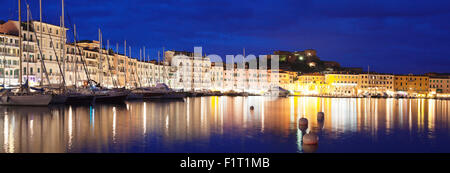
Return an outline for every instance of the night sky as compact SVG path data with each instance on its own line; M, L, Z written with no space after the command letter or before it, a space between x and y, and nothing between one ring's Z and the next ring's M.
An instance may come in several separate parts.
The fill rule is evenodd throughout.
M429 72L450 72L450 1L444 0L421 1L413 0L347 0L287 0L283 1L267 0L257 0L253 1L233 0L214 1L210 0L127 0L66 0L66 26L76 24L80 39L97 39L98 28L102 28L104 41L109 39L114 48L118 41L121 53L123 49L123 40L127 39L127 45L131 45L134 58L139 54L138 48L145 46L149 47L152 58L156 58L158 50L169 49L193 51L193 46L202 46L205 54L232 55L241 54L244 47L247 54L269 54L276 50L284 50L291 51L309 49L316 49L321 59L340 62L342 66L369 68L378 72L402 74L414 73L419 74ZM44 0L44 21L59 25L59 15L61 15L61 0ZM17 0L1 0L0 19L5 20L12 19L17 20ZM39 0L28 0L35 20L39 19ZM26 20L25 11L22 18Z

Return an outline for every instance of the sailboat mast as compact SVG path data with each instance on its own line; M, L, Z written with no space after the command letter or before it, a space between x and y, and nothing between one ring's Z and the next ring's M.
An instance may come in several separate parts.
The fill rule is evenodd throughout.
M146 66L145 59L145 45L143 48L143 58L142 63L143 61L141 68L146 75L146 68L143 68ZM147 81L146 82L147 78L145 75L143 82L144 82L144 85L146 85Z
M21 2L22 1L18 0L18 12L19 18L18 16L19 24L19 80L20 90L21 92L23 88L22 85L22 31L21 14Z
M3 42L3 63L2 61L3 69L4 69L3 72L3 86L5 87L6 76L5 73L7 72L6 67L6 37L4 37L2 44ZM5 34L4 36L6 36Z
M77 78L78 72L77 74L78 70L78 64L77 66L78 59L77 55L78 55L76 47L77 42L76 39L76 26L74 23L74 47L75 59L73 63L74 63L74 70L75 76L74 85L76 89L77 87Z
M130 60L132 57L131 50L131 46L129 46L129 54ZM137 74L134 74L134 78L135 76L134 81L134 85L137 86L136 77L135 75ZM132 68L130 73L133 73L133 68Z
M120 83L118 81L119 67L119 56L117 56L116 60L115 58L116 63L115 61L116 71L116 82L117 86L120 86ZM118 55L119 53L119 45L116 41L116 51Z
M111 67L110 56L109 40L107 40L106 55L106 60L108 65L108 69L107 71L109 75L110 83L114 88L118 88L117 85L116 81L115 83L114 75L112 73L113 68Z
M76 39L77 41L76 35L74 35L75 45L75 50L76 48L79 52L80 56L80 61L81 61L84 68L84 70L86 77L87 80L89 85L91 85L91 81L90 83L91 80L87 67L85 59L83 59L84 52L83 51L83 50L78 47L77 44ZM74 27L74 33L76 33L76 27Z
M42 42L42 22L40 24L40 40L37 38L39 38L35 30L32 31L32 33L35 37L36 39L37 47L39 51L40 58L38 55L38 59L40 59L40 61L41 65L41 69L40 71L38 67L38 71L41 75L40 79L40 86L44 85L43 84L43 75L45 72L45 76L50 86L50 81L48 75L43 58L42 47L41 48ZM32 12L28 9L29 21L32 21L33 17L32 16ZM32 36L33 35L30 35L30 39ZM41 16L41 20L42 20L42 14ZM28 33L30 33L29 31Z
M40 42L39 47L41 51L42 49L42 28L43 30L42 25L42 0L39 0L40 12L40 25L39 29L40 33L40 40L39 40ZM43 84L43 72L42 72L44 68L43 65L43 56L41 53L40 58L41 63L40 78L40 86L44 85ZM50 81L48 81L49 83L50 86Z
M30 74L29 67L30 55L29 55L31 50L27 50L27 52L25 60L27 61L26 68L25 72L26 72L27 82L28 84L27 83L27 88L29 88L29 72ZM27 47L25 48L29 49L29 42L31 38L30 39L29 29L30 31L29 24L29 6L27 3L27 31L26 35L28 35L28 37L26 41L27 41Z
M164 54L165 50L163 49L165 49L163 46L162 57L163 60L161 61L163 61L162 66L163 70L162 68L163 72L162 71L163 75L163 83L167 83L165 81L165 68L164 64L165 60L165 52Z
M98 29L99 39L100 44L99 47L99 60L100 64L99 68L100 72L99 77L99 81L100 85L102 84L103 80L103 70L102 55L102 40L101 31L102 30Z
M109 58L109 40L107 40L106 55L106 60L108 65L107 69L108 68L107 72L109 73L111 84L114 85L111 72L110 70L111 70Z
M62 8L61 25L61 39L62 37L61 44L62 53L63 65L63 78L67 77L66 76L66 64L65 47L65 43L66 38L65 29L65 25L64 20L65 16L64 9L64 0L62 0ZM64 86L65 88L65 85Z
M158 82L156 83L160 83L161 81L161 76L160 69L161 69L159 65L160 65L160 51L158 51L158 60L157 64L158 70Z

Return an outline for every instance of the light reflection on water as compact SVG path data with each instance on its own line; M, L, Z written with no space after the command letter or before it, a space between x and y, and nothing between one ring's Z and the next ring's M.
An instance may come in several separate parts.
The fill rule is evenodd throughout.
M264 97L203 97L199 98L188 98L183 102L128 102L124 105L62 106L46 108L32 107L0 107L0 153L32 152L200 152L450 152L450 132L449 109L450 101L422 99L387 99L341 98L293 97L276 99ZM320 138L318 146L301 145L303 133L316 133ZM309 119L309 128L303 132L298 129L297 120L302 117ZM325 113L325 122L319 123L316 119L316 114L321 111ZM254 110L249 110L250 106L254 106Z

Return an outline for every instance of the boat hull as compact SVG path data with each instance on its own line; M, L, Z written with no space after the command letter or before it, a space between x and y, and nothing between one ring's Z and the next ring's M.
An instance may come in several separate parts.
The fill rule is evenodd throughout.
M61 104L66 103L67 97L66 95L61 95L57 94L59 95L53 95L53 97L51 101L51 104Z
M186 93L177 93L173 92L175 93L147 93L143 94L144 99L175 99L183 99L187 96Z
M116 94L113 94L99 95L95 97L95 102L98 103L123 103L127 98L128 97L128 93L120 93Z
M92 95L69 95L68 97L67 95L66 103L71 104L91 104L93 102L94 96Z
M139 93L131 93L127 96L126 100L142 100L143 99L143 95Z
M0 105L17 106L48 106L52 100L53 96L51 95L23 95L19 96L13 95L11 96L1 96L0 103Z

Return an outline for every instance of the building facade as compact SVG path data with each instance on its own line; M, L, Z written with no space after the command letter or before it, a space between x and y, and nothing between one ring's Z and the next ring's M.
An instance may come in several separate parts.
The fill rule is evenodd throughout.
M397 95L417 96L424 95L428 94L430 85L429 82L429 76L413 75L409 74L411 75L395 75L394 78L394 89Z

